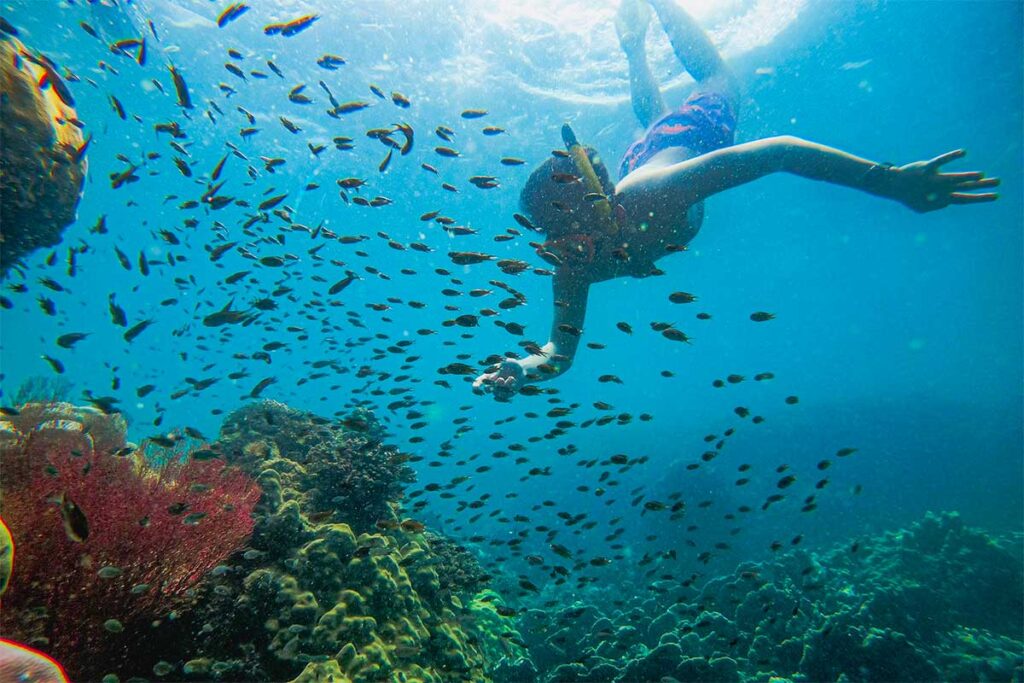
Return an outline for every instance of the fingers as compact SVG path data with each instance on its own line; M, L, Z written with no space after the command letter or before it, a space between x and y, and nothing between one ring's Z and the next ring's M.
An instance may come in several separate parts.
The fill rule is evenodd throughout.
M1000 180L997 178L985 178L987 179L982 179L958 183L956 187L957 190L972 189L970 190L984 188L995 187L1000 184Z
M996 193L969 194L961 193L952 193L949 197L951 204L971 204L995 201L1000 196Z
M933 171L943 165L952 161L963 157L966 155L966 151L962 149L958 149L941 155L927 162L926 166L926 170Z
M958 182L973 181L982 179L984 177L984 173L980 172L959 172L955 173L942 173L941 176L944 179Z

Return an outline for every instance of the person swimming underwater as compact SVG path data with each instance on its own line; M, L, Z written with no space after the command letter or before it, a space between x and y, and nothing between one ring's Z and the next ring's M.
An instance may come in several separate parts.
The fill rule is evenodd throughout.
M508 358L473 381L474 391L492 391L497 400L507 401L525 385L564 375L573 363L585 317L590 285L624 276L641 277L660 273L654 263L669 253L682 250L697 234L703 222L703 202L706 198L773 173L783 172L852 188L901 203L919 213L951 206L992 202L999 195L982 191L999 185L999 180L974 171L947 173L941 167L966 155L962 149L901 166L862 159L843 151L788 135L734 144L740 97L736 79L696 22L672 0L649 0L678 58L697 85L680 107L668 110L646 60L645 40L651 12L642 0L623 0L616 19L617 34L628 60L632 106L646 133L628 148L619 165L619 182L613 185L601 160L590 147L580 164L570 155L550 157L532 173L520 195L521 210L548 238L538 253L556 266L553 278L553 322L549 340L539 351L521 359ZM570 181L586 175L590 166L592 183Z

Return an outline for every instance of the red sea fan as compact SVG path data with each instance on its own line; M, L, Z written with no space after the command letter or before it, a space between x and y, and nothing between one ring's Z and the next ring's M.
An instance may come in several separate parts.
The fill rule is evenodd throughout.
M261 493L250 477L216 459L200 462L191 458L156 468L143 462L141 457L115 454L123 447L123 420L59 403L34 416L30 410L0 426L0 464L5 475L0 483L0 512L10 528L16 545L16 565L0 616L0 634L50 653L74 672L76 660L127 646L132 639L130 632L187 604L189 592L207 572L242 546L254 527L251 512ZM62 495L76 504L88 520L88 536L78 543L65 531L60 504L52 502Z

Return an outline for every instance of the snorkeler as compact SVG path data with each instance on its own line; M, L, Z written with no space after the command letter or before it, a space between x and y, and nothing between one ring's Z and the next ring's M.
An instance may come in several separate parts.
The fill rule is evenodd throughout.
M650 0L677 56L697 84L693 92L679 108L668 110L647 63L644 42L651 12L641 0L623 0L615 23L621 46L628 59L632 106L646 133L629 147L619 165L619 183L612 185L606 168L593 150L582 151L568 127L562 132L570 153L549 158L532 173L520 195L521 210L547 238L537 253L556 267L553 279L554 314L549 342L523 359L509 359L474 380L474 391L490 389L498 400L508 400L526 384L551 379L565 373L573 363L585 317L590 285L623 276L642 277L660 273L654 263L667 254L682 250L697 235L703 220L703 199L778 171L852 188L901 203L917 212L928 212L954 204L975 204L996 200L996 193L975 191L995 187L1000 182L979 172L945 173L939 169L966 154L959 149L931 159L899 166L866 160L836 149L791 136L779 136L734 145L739 99L735 77L695 21L671 0Z

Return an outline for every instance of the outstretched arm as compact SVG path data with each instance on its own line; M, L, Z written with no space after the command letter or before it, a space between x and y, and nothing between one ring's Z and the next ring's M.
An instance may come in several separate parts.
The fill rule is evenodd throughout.
M933 211L954 204L970 204L995 200L998 194L975 191L998 186L997 178L985 178L982 172L943 173L940 166L966 155L963 150L956 150L927 161L916 162L899 167L873 162L836 149L790 136L780 136L723 148L677 164L634 171L620 183L617 192L623 199L634 198L659 207L663 211L680 212L709 196L777 172L787 172L807 178L846 186L900 202L917 212Z
M583 323L585 318L590 283L564 269L556 272L553 281L554 312L550 339L541 349L541 354L533 354L522 359L505 361L495 372L485 373L476 378L473 384L474 388L480 390L491 388L498 400L506 400L519 391L522 385L547 380L565 373L571 366L578 346Z

